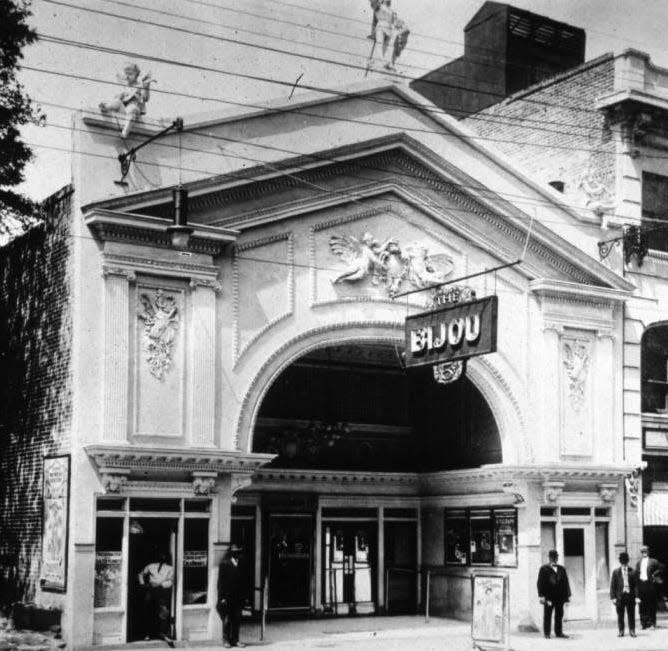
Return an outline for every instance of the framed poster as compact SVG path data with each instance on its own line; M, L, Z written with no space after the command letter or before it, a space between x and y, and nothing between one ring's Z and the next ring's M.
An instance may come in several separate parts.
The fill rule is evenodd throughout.
M517 567L517 523L516 512L513 508L508 510L495 510L494 514L495 534L494 559L494 565L504 567Z
M488 648L509 649L509 582L508 575L493 574L474 572L471 578L472 582L472 639L474 648Z
M69 521L70 460L70 455L45 456L43 466L43 507L42 530L42 555L40 583L43 590L66 592L68 535Z

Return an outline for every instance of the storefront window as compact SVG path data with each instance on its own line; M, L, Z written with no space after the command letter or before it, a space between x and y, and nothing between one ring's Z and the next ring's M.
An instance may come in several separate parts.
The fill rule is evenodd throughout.
M465 511L454 511L450 512L446 512L445 525L445 558L446 564L455 564L464 565L468 564L468 519Z
M120 518L98 518L96 526L96 547L94 593L94 608L117 607L121 605L122 579L122 545L124 520Z
M470 552L472 565L491 565L493 560L492 531L492 522L491 513L488 509L484 511L471 511L470 516Z
M445 510L445 564L510 567L517 567L517 518L515 509L500 509Z
M208 537L209 519L185 519L184 524L183 588L183 604L199 604L206 603L208 582Z

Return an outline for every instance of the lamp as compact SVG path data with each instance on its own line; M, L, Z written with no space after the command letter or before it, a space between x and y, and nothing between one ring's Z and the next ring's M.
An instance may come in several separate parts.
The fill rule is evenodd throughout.
M175 249L184 250L188 247L190 237L193 232L192 228L188 226L188 191L181 184L172 190L174 214L174 224L166 229L170 233L172 245Z

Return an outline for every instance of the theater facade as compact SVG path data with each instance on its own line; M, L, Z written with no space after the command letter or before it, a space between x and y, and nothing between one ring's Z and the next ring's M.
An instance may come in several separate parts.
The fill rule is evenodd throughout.
M616 555L640 535L633 472L641 462L623 449L623 307L635 287L596 259L598 225L563 202L551 188L534 183L486 143L407 88L368 84L331 97L305 96L247 113L185 118L184 131L163 136L141 150L121 186L116 157L123 147L115 121L92 112L80 114L75 145L72 267L75 353L67 585L63 592L41 594L63 606L68 638L73 646L131 642L140 634L137 574L159 549L172 554L176 577L172 605L175 636L182 641L218 638L221 625L215 610L217 566L230 541L244 546L254 609L261 609L263 585L270 614L331 617L422 612L470 618L472 572L506 573L509 577L513 626L531 626L540 620L534 580L548 550L556 547L569 571L574 596L567 616L594 620L610 616L606 591ZM445 292L496 298L496 351L467 359L460 378L445 384L430 365L406 369L405 319L431 308L435 296L424 288L452 279ZM175 188L181 211L187 205L187 243L174 240ZM130 142L137 145L161 129L149 123L136 127Z

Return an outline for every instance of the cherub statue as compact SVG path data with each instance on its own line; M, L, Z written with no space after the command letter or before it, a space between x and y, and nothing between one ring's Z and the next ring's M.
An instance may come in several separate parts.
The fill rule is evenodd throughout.
M119 80L125 80L128 87L110 102L100 102L99 107L103 114L113 112L124 113L125 119L121 132L121 137L125 139L129 135L133 123L146 112L146 104L150 97L150 84L155 82L149 72L140 78L140 68L134 63L130 62L123 67L123 78L119 76Z

